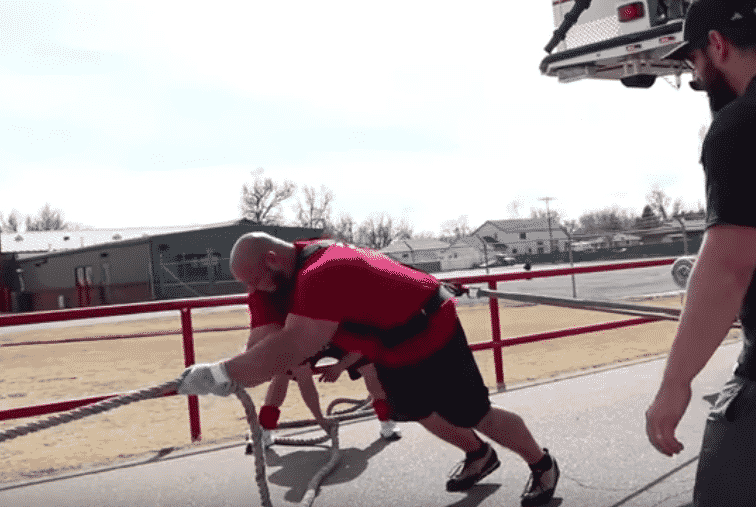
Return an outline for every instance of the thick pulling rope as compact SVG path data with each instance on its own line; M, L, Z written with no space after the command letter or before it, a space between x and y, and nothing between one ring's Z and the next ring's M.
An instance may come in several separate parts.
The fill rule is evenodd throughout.
M105 400L45 419L0 432L0 442L52 427L106 411L138 401L162 397L168 393L175 392L181 380L177 379L157 386L138 391L133 391L120 396Z
M625 313L642 316L653 316L661 319L678 320L681 313L680 309L655 306L613 302L566 298L489 290L481 288L478 292L478 296L494 297L503 299L562 307L569 307L590 310L603 311L611 313Z
M127 393L123 395L105 400L58 415L0 432L0 442L87 417L138 401L159 398L176 391L181 382L180 378L157 386ZM243 405L253 439L252 446L255 462L255 477L263 507L272 507L265 471L265 462L262 445L262 433L253 401L244 388L238 386L234 393ZM303 507L311 507L320 484L325 477L331 472L338 462L340 455L339 450L338 421L334 420L329 433L325 438L313 439L308 442L332 440L331 456L328 462L310 481L306 492L300 504Z
M363 400L359 400L348 398L339 398L332 401L327 408L326 413L334 424L346 420L351 420L374 415L374 411L370 405L372 398L368 397ZM312 445L316 445L326 441L332 438L330 432L322 436L311 438L298 438L290 437L272 436L271 445L299 446ZM293 421L283 422L277 426L278 429L295 428L318 423L314 420L305 420L303 421ZM253 454L254 439L251 430L248 430L246 439L247 445L246 454ZM352 404L352 407L337 412L332 409L339 404L345 403Z

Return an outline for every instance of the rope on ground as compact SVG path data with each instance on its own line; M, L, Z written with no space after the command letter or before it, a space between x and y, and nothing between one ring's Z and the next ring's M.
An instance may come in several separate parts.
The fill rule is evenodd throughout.
M262 430L259 424L255 406L250 396L243 387L237 386L234 393L243 405L252 436L252 448L254 456L255 466L255 480L257 484L261 502L263 507L272 507L268 485L265 470L265 461L263 453L262 440Z
M330 436L332 441L330 458L328 462L311 480L308 484L307 490L300 504L301 507L311 507L320 485L324 478L334 469L340 458L339 444L338 427L338 422L331 427Z
M351 413L363 410L371 410L370 405L373 397L369 396L363 400L359 400L348 398L337 398L332 401L327 408L326 413L329 415L339 415ZM352 407L338 411L334 410L336 406L341 404L349 404L353 405Z
M0 442L12 439L48 428L77 420L138 401L159 398L176 391L182 379L176 379L156 386L131 392L41 420L23 425L0 432ZM263 507L272 507L265 471L265 462L262 445L262 430L259 425L256 410L252 399L243 387L237 386L234 393L243 405L253 439L252 446L255 462L255 477ZM335 467L340 457L338 431L338 421L334 420L334 424L330 428L330 432L323 439L312 439L322 441L332 439L331 456L328 463L311 479L306 493L300 505L304 507L311 507L321 482Z

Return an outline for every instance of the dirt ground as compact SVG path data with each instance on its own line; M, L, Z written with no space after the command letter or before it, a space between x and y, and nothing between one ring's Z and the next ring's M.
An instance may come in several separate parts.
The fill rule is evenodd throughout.
M241 404L236 398L200 397L202 441L193 445L190 441L186 398L177 396L141 402L21 437L0 444L0 483L55 475L94 465L112 464L144 455L148 457L157 452L242 440L247 429ZM9 347L0 348L0 409L5 409L97 395L143 389L178 377L184 369L181 335L64 344ZM672 343L676 322L668 321L503 348L504 377L507 387L667 353ZM502 306L500 311L502 338L625 319L623 315L541 306ZM180 329L178 311L176 317L0 335L0 343L110 335ZM235 355L243 349L248 330L229 332L195 333L196 362L212 362ZM474 306L459 306L459 314L470 343L490 341L491 333L488 304ZM319 383L322 408L340 396L364 400L366 393L363 381L351 382L346 374L333 384ZM195 329L247 324L247 314L244 310L192 314ZM311 418L293 382L282 410L282 421ZM493 355L491 351L480 351L475 356L487 385L496 391ZM680 307L680 297L643 302L660 306ZM249 390L258 408L262 402L267 385ZM31 422L34 418L0 422L0 431ZM737 340L734 330L725 341Z

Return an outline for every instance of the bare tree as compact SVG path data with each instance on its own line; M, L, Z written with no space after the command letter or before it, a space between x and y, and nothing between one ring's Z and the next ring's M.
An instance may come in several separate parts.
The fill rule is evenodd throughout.
M361 223L357 230L356 241L359 246L375 249L382 249L389 245L395 238L394 220L382 212L372 214Z
M427 239L425 240L437 239L436 235L433 232L429 231L421 231L421 232L413 234L412 239Z
M634 228L637 217L630 210L620 208L614 204L614 206L597 210L585 212L579 217L578 221L580 225L579 232L585 234L624 230Z
M299 201L295 208L298 223L304 227L317 228L321 228L325 229L330 222L332 209L332 203L334 199L333 192L321 185L320 192L316 191L314 187L305 186L303 191L304 193L304 199Z
M17 210L13 209L6 220L2 218L2 214L0 214L0 231L5 232L18 232L21 220L19 214Z
M658 217L651 206L652 205L646 205L643 209L641 217L636 220L636 227L640 229L648 229L656 227L660 225L660 221Z
M394 233L394 239L413 239L414 228L410 222L403 216L396 225Z
M352 244L355 242L355 223L353 218L348 214L341 214L337 220L332 222L328 222L325 227L325 234L337 240Z
M295 184L287 180L282 183L274 182L271 177L263 178L263 168L259 168L251 173L254 179L251 185L243 184L240 208L242 216L255 224L266 225L280 225L284 220L281 210L282 204L294 195L296 188Z
M562 222L564 229L565 227L567 231L571 233L576 230L578 229L578 221L574 219L566 219Z
M684 212L683 211L684 204L682 198L679 198L675 199L672 205L672 211L671 216L674 217L679 215Z
M646 196L647 205L649 204L655 212L659 214L664 221L668 220L668 215L666 210L669 208L671 199L661 187L658 183L655 183L650 191Z
M510 202L507 206L507 212L510 218L515 219L521 217L521 211L523 207L523 202L519 199L515 199Z
M548 218L547 212L545 209L537 208L531 208L531 218ZM552 223L558 225L561 221L561 214L559 210L552 209L548 211L551 216Z
M46 203L39 211L35 217L26 217L26 231L48 231L63 230L67 229L67 225L63 218L63 214L61 210L52 208L49 203Z
M466 215L461 215L460 217L442 222L441 227L441 235L440 239L446 241L453 241L460 238L465 237L470 235L472 231L469 225L468 216Z

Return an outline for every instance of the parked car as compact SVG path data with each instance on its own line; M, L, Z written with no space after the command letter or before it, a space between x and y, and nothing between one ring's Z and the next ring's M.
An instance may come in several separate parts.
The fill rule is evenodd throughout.
M488 263L484 262L479 264L478 267L481 268L500 266L508 266L515 265L517 262L515 258L511 256L500 254L496 254L494 259L489 259Z
M515 265L517 262L515 258L511 256L498 256L497 254L497 260L499 263L499 265L508 266Z

